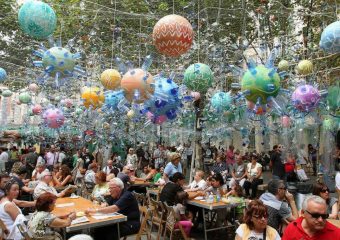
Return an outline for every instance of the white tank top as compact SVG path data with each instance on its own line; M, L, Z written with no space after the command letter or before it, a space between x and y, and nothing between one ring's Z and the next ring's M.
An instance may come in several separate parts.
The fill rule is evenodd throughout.
M5 210L5 208L4 210L6 204L11 202L7 200L7 201L2 202L0 205L0 218L3 222L9 231L10 232L12 232L12 230L14 226L14 222L11 217ZM21 214L21 211L18 207L18 209Z

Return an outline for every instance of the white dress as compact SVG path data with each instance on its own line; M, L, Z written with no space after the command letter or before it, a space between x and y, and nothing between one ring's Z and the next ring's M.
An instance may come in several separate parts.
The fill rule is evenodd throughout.
M20 239L20 235L18 234L16 230L17 228L15 224L15 222L11 217L5 210L6 203L7 204L11 202L7 200L7 201L2 202L0 205L0 218L3 222L10 233L8 237L10 237L10 239ZM20 213L17 217L18 218L20 214L21 215L22 215L21 209L17 207Z

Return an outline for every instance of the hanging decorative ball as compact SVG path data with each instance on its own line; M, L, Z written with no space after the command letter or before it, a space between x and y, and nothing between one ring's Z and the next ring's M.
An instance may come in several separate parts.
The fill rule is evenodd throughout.
M297 66L297 70L299 74L303 75L307 75L312 73L313 71L313 63L309 60L303 60L299 62Z
M291 123L291 121L290 117L285 115L286 116L282 116L281 121L283 127L285 128L289 128Z
M269 97L276 97L280 89L280 77L274 68L268 68L263 65L259 65L254 68L251 68L247 71L245 73L242 78L241 85L241 90L246 92L245 97L248 101L255 103L262 104L266 104Z
M135 114L134 110L129 110L127 113L127 117L131 119L132 118L136 115Z
M232 100L230 94L231 93L221 92L216 92L211 99L211 106L218 111L224 111L229 109Z
M75 110L75 114L79 116L81 114L84 112L83 109L80 108L76 108Z
M101 107L105 100L104 94L101 91L98 87L85 87L83 93L81 94L81 98L82 98L84 102L83 103L86 108L89 108L90 106L94 109L98 108L96 107Z
M327 26L322 33L319 45L321 49L328 53L340 53L340 21L336 21Z
M64 100L64 104L67 108L71 108L73 105L73 101L70 99L68 98Z
M293 93L292 98L292 102L296 109L303 112L309 112L313 110L317 107L321 97L319 91L314 87L310 85L302 85L298 87L297 87Z
M119 87L120 85L121 80L121 76L119 72L117 70L113 69L107 69L101 74L100 79L102 84L106 89L113 90Z
M340 87L338 86L330 86L328 89L327 102L330 109L330 110L334 111L338 109L340 109Z
M0 68L0 82L2 82L6 80L7 79L7 75L6 71L2 68Z
M191 92L191 94L190 94L193 99L194 97L194 101L196 101L200 99L201 97L200 93L198 92Z
M26 104L30 103L32 98L30 94L27 92L22 92L24 93L20 93L19 98L19 102L25 104Z
M2 91L2 96L4 97L8 97L12 96L13 92L11 90L7 89L6 89Z
M326 118L325 120L324 118L322 125L325 130L332 130L332 129L334 125L334 123L332 119L330 118Z
M34 93L35 93L39 90L39 86L37 84L33 83L31 83L28 88L29 88L30 91Z
M184 83L189 89L193 91L197 91L201 93L205 93L208 89L208 88L212 86L213 78L213 73L209 66L205 64L201 63L197 63L190 65L186 70L184 74Z
M22 31L32 37L40 40L45 39L53 33L56 27L57 22L57 18L55 13L53 9L47 4L43 2L39 1L31 1L31 0L24 3L19 10L18 17L20 27Z
M289 62L285 60L281 60L278 65L278 69L281 71L287 71L289 68Z
M63 76L69 76L74 70L74 68L76 64L76 58L73 57L73 55L68 49L60 47L53 47L51 48L45 52L42 58L42 63L45 68L45 72L49 73L51 76L55 76L56 73L60 73Z
M54 128L59 128L64 124L65 118L62 111L60 109L56 108L48 108L43 114L44 123L50 128L56 129Z
M116 91L109 90L111 91L107 91L104 93L105 97L105 101L103 107L104 111L108 110L115 111L119 103L124 97L124 93L122 90Z
M38 115L41 114L42 110L42 106L39 104L37 104L32 107L32 112L34 115Z
M153 77L150 73L145 71L141 69L133 69L124 74L124 75L121 81L121 87L124 91L125 97L128 101L132 102L133 101L137 103L141 103L150 98L150 95L153 94L154 90L154 81Z
M188 20L181 16L172 14L164 17L159 20L154 27L153 32L153 39L156 49L161 53L167 56L172 57L177 57L187 52L190 48L192 44L194 35L192 27Z

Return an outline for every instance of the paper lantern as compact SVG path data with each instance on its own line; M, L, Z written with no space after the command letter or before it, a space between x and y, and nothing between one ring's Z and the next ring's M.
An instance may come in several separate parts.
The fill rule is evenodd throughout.
M285 60L281 60L278 65L279 70L283 71L287 71L289 68L289 62Z
M197 63L190 65L186 70L184 74L184 83L189 89L193 91L197 91L201 93L205 93L208 89L208 88L212 86L213 78L213 73L209 66L205 64L201 63Z
M340 53L340 21L336 21L326 27L322 33L320 41L320 45L319 43L321 49L328 53Z
M174 15L169 15L162 18L158 21L154 27L153 32L153 39L156 49L161 53L167 56L172 57L177 57L187 52L190 48L192 44L194 35L192 27L188 20L181 16L172 14Z
M43 2L39 1L26 1L21 7L18 14L19 25L23 32L34 38L39 39L45 39L53 33L56 27L57 22L57 18L55 13L53 9L47 4Z
M312 73L313 71L313 65L311 61L307 60L303 60L299 62L297 66L297 70L299 74L303 75L307 75Z
M103 94L99 88L97 87L85 87L85 88L82 94L81 95L82 100L83 98L83 103L86 108L89 108L90 106L94 109L101 107L105 100L105 98Z
M2 82L6 80L7 79L7 75L6 71L2 68L0 68L0 82Z
M302 85L298 87L297 87L293 93L292 96L292 102L296 109L303 112L308 112L313 110L317 107L321 97L319 91L314 87L310 85Z
M39 86L37 84L33 83L31 83L28 88L29 88L30 91L35 93L39 90Z
M32 112L34 115L38 115L41 114L42 110L42 106L39 104L37 104L32 107Z
M12 96L13 92L8 89L6 89L2 91L2 96L4 97L8 97Z
M121 80L121 76L119 72L117 70L113 69L107 69L101 74L100 79L102 84L106 89L113 90L119 87L120 85Z
M230 94L225 92L216 92L211 99L211 106L218 111L222 111L227 110L231 107L230 106L232 100Z
M133 69L124 74L124 75L121 81L121 87L124 91L125 97L128 101L132 102L133 101L137 103L141 103L150 98L150 94L153 94L154 90L154 81L153 76L149 73L141 69Z
M254 68L252 68L245 72L242 78L241 87L242 91L246 92L245 98L249 101L254 103L265 104L268 102L268 97L276 97L280 89L280 77L274 68L268 68L263 65L259 65Z
M62 111L60 109L56 108L48 108L43 114L44 123L50 128L57 129L55 128L59 128L64 124L65 118Z
M27 92L22 92L24 93L20 93L19 98L19 102L22 103L26 104L30 103L32 98L31 99L31 95Z

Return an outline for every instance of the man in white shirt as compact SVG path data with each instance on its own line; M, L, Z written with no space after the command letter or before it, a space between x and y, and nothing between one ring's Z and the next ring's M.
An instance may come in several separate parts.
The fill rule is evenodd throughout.
M0 172L5 172L6 170L6 166L5 166L9 159L9 154L8 156L7 149L5 148L0 148L1 149L0 152L1 152L0 157Z
M195 172L194 180L186 187L185 191L190 192L199 191L203 191L207 186L206 181L202 178L204 178L204 172L200 170L199 170Z
M45 159L46 157L46 164L48 169L51 170L53 169L53 165L55 164L57 159L56 160L55 153L55 147L52 145L49 150L46 154Z
M107 175L111 173L111 171L113 168L113 161L112 160L108 160L107 163L107 165L108 166L104 167L102 171L106 173Z
M59 154L55 156L58 157L58 163L61 164L62 164L63 160L66 158L65 149L62 145L62 147L60 147L60 151L58 152Z
M95 180L95 175L98 169L97 165L96 163L92 163L89 165L89 169L86 171L84 179L86 183L87 182L96 183Z
M42 175L41 180L35 188L33 194L33 198L36 199L42 194L46 192L49 192L53 194L58 197L63 197L67 194L70 193L70 189L67 188L59 193L57 193L56 189L53 187L49 186L49 185L52 180L52 173L48 172L44 172Z

